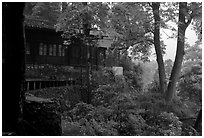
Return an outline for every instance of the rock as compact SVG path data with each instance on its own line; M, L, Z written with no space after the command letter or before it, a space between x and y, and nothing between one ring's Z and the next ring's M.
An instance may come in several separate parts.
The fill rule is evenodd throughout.
M48 136L61 136L62 132L61 123L61 110L60 105L58 101L53 101L49 99L37 98L39 97L31 96L27 96L26 99L24 106L24 121L25 133L26 135L37 136L41 135Z

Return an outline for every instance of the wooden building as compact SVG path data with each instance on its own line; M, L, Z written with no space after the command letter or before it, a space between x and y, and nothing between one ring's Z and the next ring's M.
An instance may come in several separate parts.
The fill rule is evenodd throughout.
M65 39L62 38L62 32L57 32L53 29L34 27L30 27L26 26L25 28L26 46L26 63L29 64L49 64L58 65L75 66L73 67L82 66L86 66L87 60L87 48L86 46L82 46L82 43L76 41L69 44L68 45L64 43ZM90 52L88 53L92 53L91 58L92 56L92 63L93 67L104 66L105 64L105 59L106 47L89 47Z

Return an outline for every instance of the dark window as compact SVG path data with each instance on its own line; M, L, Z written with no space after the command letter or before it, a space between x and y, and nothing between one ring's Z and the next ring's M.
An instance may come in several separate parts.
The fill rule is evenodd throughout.
M47 45L45 43L44 46L43 55L47 55Z
M65 56L65 51L66 47L64 45L62 48L62 56Z
M53 49L51 44L49 44L49 56L52 56L52 53Z
M58 56L62 56L62 45L59 45L58 48Z
M40 43L39 46L39 55L43 55L43 43Z
M56 56L56 50L57 48L55 43L53 46L53 56Z

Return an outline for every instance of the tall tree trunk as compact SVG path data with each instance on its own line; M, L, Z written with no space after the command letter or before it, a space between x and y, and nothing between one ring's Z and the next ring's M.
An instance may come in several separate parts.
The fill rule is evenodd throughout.
M21 131L22 127L19 127L19 123L22 119L22 108L24 97L24 92L23 87L25 67L25 53L24 36L23 21L24 17L23 16L23 12L25 4L21 2L16 3L12 2L8 2L8 3L3 2L2 7L2 17L3 39L2 43L3 49L2 55L3 53L2 75L2 82L3 86L2 91L2 131L5 132L14 132L18 135L22 135Z
M186 24L185 17L186 12L187 14L187 3L185 2L180 2L179 5L179 19L178 30L177 47L176 55L174 64L172 70L171 75L170 77L165 99L167 103L171 101L173 98L176 92L176 85L178 81L180 75L182 64L184 54L184 50L185 34L186 29L190 23L190 19Z
M91 66L91 59L90 61L91 57L90 49L89 45L86 45L87 51L87 62L86 66L87 72L87 103L90 104L91 102L91 82L92 74L91 69L92 71ZM88 38L90 35L90 30L91 26L89 20L89 15L87 9L84 14L83 12L83 27L85 38L86 39L88 40ZM86 9L87 6L87 2L82 2L82 3Z
M154 18L154 44L157 57L158 69L159 75L160 91L163 95L165 93L166 87L166 80L164 64L163 59L162 50L160 44L160 20L159 11L160 3L158 2L154 3L153 1L152 5Z

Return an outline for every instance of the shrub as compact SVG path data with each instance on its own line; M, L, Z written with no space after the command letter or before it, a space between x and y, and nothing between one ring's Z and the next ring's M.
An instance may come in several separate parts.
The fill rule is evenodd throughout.
M112 71L112 68L108 67L104 67L106 68L98 68L100 69L96 72L93 72L93 82L94 88L98 88L99 85L103 85L115 83L115 79L114 75Z
M202 67L198 66L192 66L189 71L186 72L180 80L179 83L179 90L180 90L179 94L182 98L184 100L189 100L194 102L198 105L201 105L202 95L201 97L202 91L202 70L201 72Z
M138 114L142 112L142 110L136 110L139 109L137 104L134 100L134 96L132 95L127 91L121 91L121 86L116 84L112 84L114 85L102 85L95 91L95 95L93 99L93 105L89 104L81 103L77 104L75 108L71 110L69 116L73 119L70 119L74 122L79 122L80 126L84 129L85 133L85 135L143 135L144 131L145 123L144 119Z
M136 90L142 91L143 87L143 69L141 65L142 64L135 65L137 64L132 63L131 68L130 68L127 70L124 69L124 76L126 81L129 86L129 87L133 87Z
M118 84L115 84L111 85L100 85L99 88L92 92L93 94L92 104L96 106L101 105L105 106L106 107L111 105L112 101L117 94L122 91L120 87L121 86L116 85Z
M68 120L69 125L74 126L74 127L73 131L77 131L84 135L117 135L117 131L114 127L115 123L114 121L109 119L111 115L111 110L104 107L95 107L90 104L82 103L78 103L75 108L70 111L69 115L71 118L71 120ZM65 133L67 134L71 133L72 130L69 130L69 133ZM78 130L75 129L78 128ZM67 130L64 131L67 132Z
M117 129L119 133L119 135L126 136L139 135L143 135L144 131L145 123L144 119L138 114L144 111L138 108L137 102L134 101L134 97L127 93L120 93L114 100L112 104L111 108L113 111L113 121L114 119L116 123L117 121Z
M154 113L150 111L146 111L146 112L142 114L142 115L146 122L148 126L147 129L146 134L148 135L165 136L177 136L181 135L182 131L182 122L179 121L179 118L172 113L163 112L159 114L158 113Z
M149 85L148 83L148 87L147 91L150 92L155 93L159 93L160 88L159 87L159 82L154 80L155 81L152 81Z

